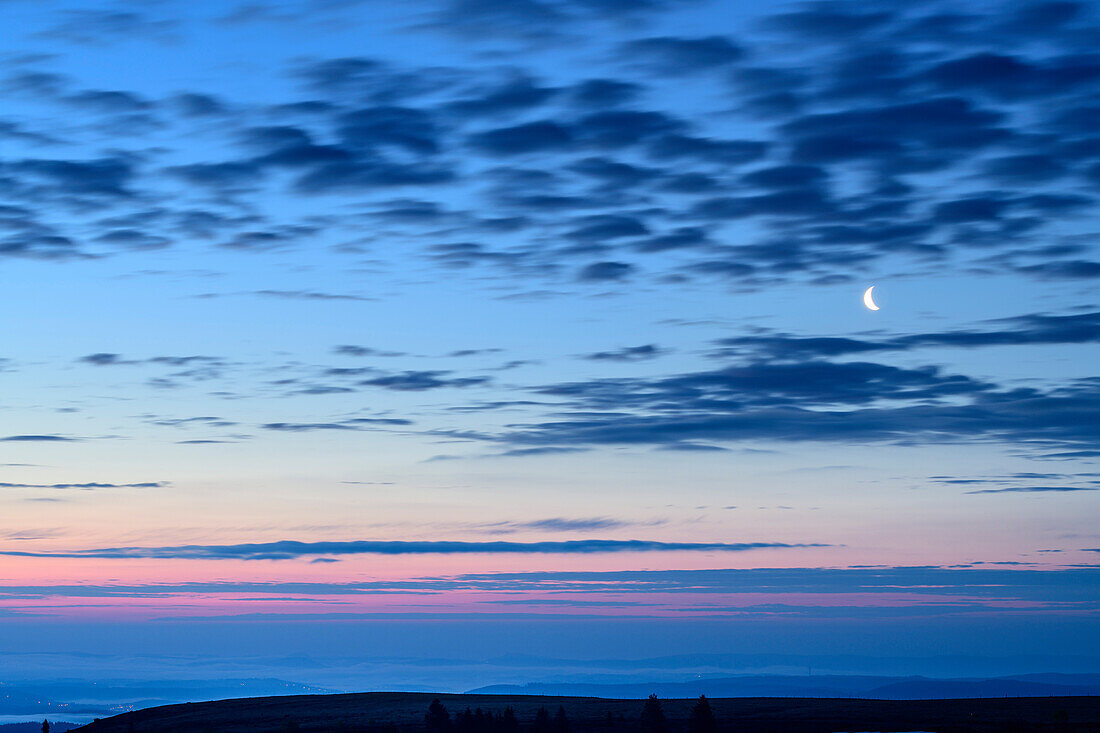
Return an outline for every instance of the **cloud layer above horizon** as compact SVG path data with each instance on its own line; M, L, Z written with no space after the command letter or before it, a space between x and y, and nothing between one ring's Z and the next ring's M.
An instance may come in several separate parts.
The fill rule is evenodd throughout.
M1059 613L1079 625L1097 611L1070 586L1094 587L1096 491L1100 491L1100 260L1097 9L1086 2L783 3L756 7L732 0L416 0L402 4L313 0L171 3L5 2L0 123L0 246L6 313L0 360L5 427L0 435L0 613L78 618L217 616L507 613L509 592L521 614L590 613L601 607L666 617L733 613L785 617ZM858 297L872 284L882 311L864 310ZM815 607L802 594L837 594ZM921 577L944 598L924 598Z

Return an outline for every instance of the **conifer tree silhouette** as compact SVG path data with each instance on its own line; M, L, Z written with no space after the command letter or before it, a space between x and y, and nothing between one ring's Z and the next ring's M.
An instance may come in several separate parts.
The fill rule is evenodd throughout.
M499 721L499 733L519 733L520 727L513 708L508 705L505 709Z
M642 733L668 733L668 729L667 722L656 694L651 694L645 703L641 717L641 727Z
M430 705L428 712L425 717L425 721L428 733L451 733L452 725L450 715L446 709L438 699L434 699Z
M712 710L705 696L701 695L696 703L691 710L689 720L689 733L716 733L717 729L717 723Z
M537 712L532 729L532 733L553 733L553 728L549 714L545 707L541 707Z
M475 733L476 729L474 723L474 717L469 706L463 712L459 713L455 717L455 724L454 726L456 733Z
M563 706L560 705L554 719L554 733L571 733L572 727L565 710Z

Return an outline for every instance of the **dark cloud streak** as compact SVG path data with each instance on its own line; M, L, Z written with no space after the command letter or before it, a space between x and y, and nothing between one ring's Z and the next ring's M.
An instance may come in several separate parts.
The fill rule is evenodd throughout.
M701 542L666 542L631 540L570 540L539 542L386 541L310 542L285 541L236 545L199 545L168 547L126 547L50 553L0 551L0 555L27 557L86 558L116 559L121 558L280 560L326 555L380 554L384 555L429 554L579 554L630 552L740 552L758 549L791 549L829 546L821 544L797 544L766 542L743 543Z

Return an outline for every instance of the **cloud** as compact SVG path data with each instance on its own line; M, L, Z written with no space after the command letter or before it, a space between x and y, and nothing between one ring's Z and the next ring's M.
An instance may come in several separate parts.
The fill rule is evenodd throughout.
M997 346L1100 343L1100 311L1067 315L1029 314L987 322L995 327L981 330L969 329L911 334L876 340L869 340L835 337L801 337L778 333L722 339L716 342L727 348L720 354L763 355L775 358L796 360L817 357L832 357L880 351L906 351L929 347L974 348Z
M444 370L429 370L427 371L407 371L400 373L389 374L357 382L358 385L381 388L396 391L424 391L445 388L461 388L486 385L492 381L490 377L448 377L452 372Z
M526 278L599 283L609 289L629 287L632 273L651 272L659 285L713 277L748 290L784 283L835 283L887 257L935 270L980 262L985 269L1029 278L1087 280L1098 277L1093 245L1039 259L996 257L1056 237L1071 217L1091 221L1100 161L1090 95L1100 78L1100 66L1086 41L1096 29L1094 13L1051 11L1043 4L947 14L915 6L863 10L852 2L812 3L773 15L760 28L736 38L651 32L637 21L690 5L679 0L440 0L424 13L425 27L478 40L553 39L567 53L561 34L582 33L592 47L583 78L558 72L510 50L506 72L487 62L419 67L360 56L294 60L299 93L268 90L262 101L229 105L218 89L194 88L157 99L109 83L88 89L49 71L25 67L7 79L7 89L56 107L58 119L76 107L97 119L86 128L57 124L38 133L86 152L69 156L9 155L0 166L6 200L24 207L4 214L0 255L59 261L108 256L211 237L220 247L263 255L302 246L308 236L362 229L363 212L344 206L344 194L367 195L366 208L420 246L428 263L443 268L493 267L515 287ZM171 35L173 22L133 11L75 11L47 35L74 43L115 43ZM699 72L719 73L722 84L687 112L666 92ZM402 187L415 189L416 206L388 206L373 194ZM169 140L203 137L204 145L173 148L142 136L161 129ZM297 206L280 206L283 196L311 196L308 222ZM310 12L242 13L296 22L310 20ZM345 294L289 289L285 297L342 299ZM588 24L624 21L623 33L591 33ZM26 125L0 126L0 132L30 145ZM116 126L110 152L99 152L105 123ZM363 252L369 245L360 239L335 245L338 252ZM144 209L157 209L139 225L116 221ZM72 212L102 211L103 220ZM751 131L727 138L719 130ZM567 238L574 246L546 247Z
M141 250L158 249L170 246L171 240L134 229L115 229L103 233L95 238L95 242L133 250Z
M353 431L369 429L376 426L402 426L414 424L410 420L398 418L354 418L338 422L318 423L297 423L279 422L267 423L259 426L268 430L286 432L305 432L331 430Z
M647 344L633 347L623 347L616 350L590 353L580 357L588 360L603 361L634 362L654 359L665 354L669 351L654 344Z
M369 297L347 294L338 294L315 291L289 290L259 290L252 293L264 297L298 300L321 301L352 301L369 302L377 299Z
M752 617L879 618L976 613L987 619L991 616L1094 613L1100 577L1097 567L1035 568L1014 565L1010 567L934 567L766 568L687 570L493 572L391 579L323 582L217 582L0 585L0 598L53 603L62 598L166 598L188 596L193 602L216 601L220 607L231 597L247 601L291 597L326 605L334 600L349 601L354 598L420 596L415 602L428 604L457 590L481 603L494 604L501 594L509 594L507 605L557 606L563 609L605 606L660 606L650 617L666 619L678 613L716 617ZM403 614L350 614L337 614L335 618L409 618ZM304 613L292 617L315 620L329 617L328 613ZM776 603L772 600L777 593L804 599ZM730 596L745 599L738 605L729 603ZM474 613L462 617L486 618L486 614Z
M941 168L950 164L942 156L948 150L985 146L1010 135L1008 130L998 125L1005 118L1002 113L986 109L963 97L943 96L918 101L807 115L785 123L784 130L797 145L791 157L800 162L821 163L860 159L877 162L891 161L906 168L920 167ZM874 146L859 144L859 140L879 142ZM823 145L822 141L830 141L834 146Z
M589 156L569 166L571 171L595 180L610 188L614 187L620 190L652 182L662 177L664 173L660 169L629 164L603 156ZM635 219L629 219L633 224L633 234L643 234L648 233L643 224ZM627 221L627 218L604 215L602 219L614 221Z
M633 21L678 7L691 4L698 0L636 0L624 3L620 0L442 0L440 9L435 15L430 27L443 32L470 37L501 36L546 40L559 37L562 31L570 26L597 21Z
M1100 457L1100 450L1076 450L1074 451L1068 451L1049 453L1039 456L1042 458L1060 460L1068 460L1080 458L1089 458Z
M120 354L102 352L91 354L78 358L77 362L99 367L112 366L125 366L141 364L148 364L186 369L169 375L175 378L210 379L220 375L227 363L220 357L197 355L178 356L166 355L150 357L145 359L133 360L123 358Z
M38 195L61 195L68 194L98 198L129 198L134 195L129 186L135 176L135 167L131 161L122 157L107 157L97 159L85 160L26 159L5 164L11 171L25 176L32 181L37 181L39 185L26 191Z
M194 426L211 427L228 427L236 425L238 423L215 416L195 416L197 417L179 418L155 418L148 420L151 424L169 427L190 427Z
M947 374L937 367L902 368L868 362L767 362L658 377L601 379L545 385L533 389L542 396L562 400L550 419L511 424L501 431L442 431L454 438L501 443L514 449L563 448L641 444L673 446L751 441L941 443L990 442L1031 446L1038 450L1084 450L1100 439L1100 382L1087 378L1049 388L1003 388L962 375Z
M594 215L578 220L579 226L566 234L568 238L583 242L600 242L625 237L634 237L649 234L650 231L643 222L634 217L618 215Z
M573 125L574 133L588 145L609 150L619 149L647 142L668 135L682 133L690 129L688 124L679 118L661 111L645 110L609 110L596 112L578 119Z
M604 592L640 595L659 593L715 594L730 593L763 594L785 593L831 594L904 593L916 601L922 596L958 595L968 598L1016 600L1092 605L1100 582L1100 568L1037 569L966 568L885 566L872 568L771 568L680 570L572 571L543 571L465 574L455 578L480 591L507 591Z
M31 541L59 537L65 534L64 530L57 528L37 528L33 529L11 530L0 533L0 538L12 541Z
M1005 488L979 490L964 492L968 494L988 494L1012 492L1070 492L1093 491L1100 491L1100 488L1094 487L1066 486L1020 486Z
M463 117L492 116L530 109L543 104L558 94L560 90L542 85L535 79L525 76L519 76L503 83L480 90L479 94L454 101L447 104L446 109L453 114Z
M570 92L570 101L579 107L588 108L595 106L615 106L627 103L635 100L642 90L642 85L619 79L598 78L586 80L575 85Z
M314 379L318 382L304 391L318 394L354 391L354 388L370 387L399 392L421 392L440 389L487 386L492 383L492 378L485 376L462 377L454 376L452 370L409 370L401 372L389 372L369 366L331 367L323 369ZM365 355L396 356L405 355L397 352L382 353L363 347L351 347L339 352L344 355L361 356ZM288 385L295 384L298 380L291 379L279 382ZM351 380L335 384L330 383L332 379Z
M119 353L102 353L94 353L81 357L76 361L97 366L110 366L128 364L134 364L139 362L124 360Z
M274 423L267 423L260 426L263 428L269 430L288 432L306 432L322 430L359 430L359 427L342 423L291 423L278 422Z
M490 457L524 457L548 455L557 455L583 452L587 449L571 447L545 446L547 447L525 448L514 448L489 456Z
M621 49L621 56L628 62L641 63L654 72L672 76L687 75L725 67L743 59L746 54L745 50L725 36L712 36L693 38L662 36L626 42Z
M1091 279L1100 278L1100 261L1076 260L1044 263L1017 267L1017 271L1043 279Z
M398 352L381 350L370 347L351 345L340 345L333 348L333 353L344 356L360 357L369 356L391 357L406 356L407 354L403 352Z
M386 67L384 63L375 59L350 57L328 59L303 66L297 69L297 75L306 80L311 87L324 90L343 90L350 86L357 86L371 81L380 73L384 73Z
M153 105L146 99L136 94L130 92L113 90L87 90L65 97L65 101L69 104L88 110L109 113L141 112L151 109Z
M687 452L723 452L729 450L719 446L700 443L688 442L676 442L660 446L659 450Z
M650 157L659 160L686 160L698 162L742 165L759 160L765 155L771 144L766 141L744 140L727 140L678 134L660 135L649 142L647 152Z
M573 399L580 405L591 407L648 407L684 411L699 408L738 412L751 405L766 407L787 405L805 408L839 404L869 404L878 400L924 400L953 396L976 395L991 389L993 385L961 375L946 375L933 366L907 369L869 362L846 362L809 361L798 363L756 363L710 371L685 373L666 377L601 379L550 385L536 389L540 394Z
M217 245L225 249L246 252L258 253L276 251L292 246L301 242L305 238L318 232L317 227L306 227L294 225L287 225L264 230L253 230L241 231ZM277 293L280 291L271 291Z
M469 144L479 151L494 155L516 155L556 150L568 147L574 142L573 133L566 127L551 120L524 123L513 127L499 128L478 133L470 138Z
M583 282L598 282L602 283L620 281L625 279L635 271L636 267L628 263L611 261L593 263L582 268L577 274L577 280Z
M1100 79L1100 65L1095 58L1082 55L1054 56L1037 64L1022 57L997 53L981 52L940 63L927 70L923 76L931 85L950 92L964 91L981 93L999 99L1020 99L1040 97L1060 96L1093 87Z
M127 40L142 39L166 40L171 38L176 25L173 21L154 19L140 13L120 10L73 9L64 11L64 19L53 27L39 34L43 37L54 38L82 45L105 46Z
M48 434L25 434L21 435L12 435L0 438L0 442L75 442L80 439L58 435Z
M830 546L822 544L797 544L766 542L740 543L700 542L667 542L632 540L594 540L579 540L535 542L388 541L308 542L287 541L234 545L199 545L168 547L133 547L105 548L67 552L40 552L0 551L0 555L27 557L88 558L114 559L119 558L282 560L325 555L379 554L384 555L424 554L580 554L630 552L740 552L758 549L792 549Z
M228 111L226 104L217 96L209 94L194 92L181 92L171 97L171 103L178 113L186 117L201 117L221 115Z
M343 113L338 118L338 135L346 145L352 148L394 147L416 155L430 155L440 151L439 135L440 131L434 116L426 110L409 107L387 106L374 106Z
M188 183L223 191L244 190L255 187L263 178L263 170L253 162L196 163L171 167L165 170L168 174Z
M434 27L452 33L467 35L482 33L506 35L541 36L550 33L555 24L564 22L569 18L564 11L566 5L544 0L518 0L511 2L504 0L446 0L438 14Z
M1058 484L1035 485L1029 482L1040 481L1061 481L1076 484L1100 485L1100 480L1095 479L1100 473L1090 472L1082 472L1070 473L1023 471L998 476L962 477L947 475L935 475L927 477L927 481L939 484L959 486L1000 485L1006 488L970 491L966 493L1036 492L1050 491L1057 492L1089 491L1097 489L1072 485Z
M892 22L895 17L886 11L865 12L857 6L850 6L842 4L812 3L799 10L780 13L767 19L769 24L797 36L815 35L834 40L847 36L852 37L861 36L869 31L876 30Z
M660 523L650 522L643 523L604 517L575 518L551 517L542 519L501 523L490 523L484 526L491 528L507 527L511 530L534 530L558 532L587 531L605 529L621 528L641 525L652 526Z
M169 486L169 482L148 482L117 484L113 483L87 482L87 483L28 484L24 483L0 483L0 487L5 488L61 489L92 490L110 488L163 488Z
M303 193L325 193L409 186L427 186L447 183L455 179L454 172L444 167L424 164L413 164L403 165L380 161L372 163L335 163L317 167L299 178L295 187Z

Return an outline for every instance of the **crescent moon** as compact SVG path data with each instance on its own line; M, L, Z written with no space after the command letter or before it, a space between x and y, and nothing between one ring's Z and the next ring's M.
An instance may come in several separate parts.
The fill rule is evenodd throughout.
M873 299L873 291L875 286L870 286L865 292L863 296L863 301L865 306L872 311L877 311L881 309L876 305Z

